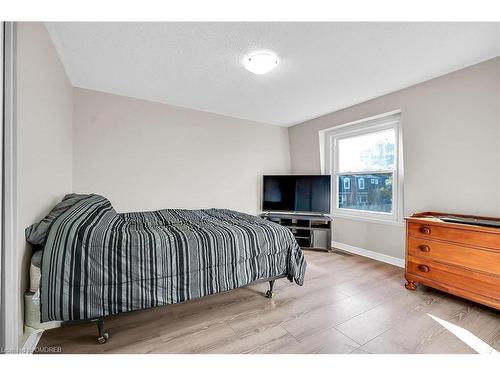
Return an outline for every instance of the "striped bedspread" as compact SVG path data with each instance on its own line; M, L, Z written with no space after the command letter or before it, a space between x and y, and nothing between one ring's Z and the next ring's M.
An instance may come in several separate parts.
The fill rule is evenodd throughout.
M178 209L167 209L151 212L117 213L106 198L95 194L83 196L69 195L63 201L64 208L49 216L49 221L39 223L27 229L27 240L43 238L41 298L41 321L87 319L179 302L236 288L264 278L286 275L290 281L303 285L306 263L302 252L289 230L274 223L249 215L225 209L186 210Z

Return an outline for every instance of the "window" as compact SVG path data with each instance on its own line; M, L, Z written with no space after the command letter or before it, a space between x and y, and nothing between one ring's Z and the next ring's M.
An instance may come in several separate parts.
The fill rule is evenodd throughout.
M364 120L321 131L320 136L322 140L324 160L322 161L325 172L332 174L332 201L337 202L333 209L333 215L347 218L395 223L402 223L402 142L400 124L400 114L396 113ZM356 188L350 189L351 179Z
M364 190L365 188L365 184L364 177L363 179L362 177L358 179L358 187L360 190Z
M358 202L361 204L366 204L368 202L367 195L358 195Z
M349 190L350 188L350 179L349 177L345 177L344 179L343 177L343 184L344 190Z
M340 200L340 204L345 204L345 203L347 199L346 195L345 194L341 194L339 198Z

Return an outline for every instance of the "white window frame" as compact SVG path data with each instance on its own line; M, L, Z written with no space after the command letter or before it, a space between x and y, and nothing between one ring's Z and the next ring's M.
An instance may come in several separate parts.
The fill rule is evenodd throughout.
M364 119L320 131L320 151L322 155L322 172L332 176L332 202L336 202L332 206L331 215L335 217L364 221L369 221L399 226L403 225L403 183L404 183L401 111L394 111L388 113ZM381 131L394 128L395 134L395 146L394 169L371 171L373 173L393 173L393 182L392 213L376 212L343 208L339 208L338 191L338 176L347 173L355 175L358 174L365 174L370 172L338 172L338 141L343 138L347 138Z
M363 178L359 178L358 181L358 189L361 190L365 190L365 179Z

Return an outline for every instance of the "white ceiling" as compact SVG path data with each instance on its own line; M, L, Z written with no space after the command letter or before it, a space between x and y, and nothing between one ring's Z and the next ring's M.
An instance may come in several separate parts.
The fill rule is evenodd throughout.
M500 55L500 28L498 23L82 23L47 23L48 29L71 81L74 86L181 106L246 119L284 126L289 126L426 80L496 56ZM278 67L266 75L254 75L244 69L241 60L248 53L266 48L275 52L281 57Z

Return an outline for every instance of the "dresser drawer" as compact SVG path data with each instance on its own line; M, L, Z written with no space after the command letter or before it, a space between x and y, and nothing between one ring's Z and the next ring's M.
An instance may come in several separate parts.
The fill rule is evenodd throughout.
M437 260L460 266L491 273L500 274L500 252L482 250L451 243L434 241L430 239L426 239L409 236L407 245L408 247L408 255L412 256L428 258L431 260Z
M472 271L442 264L427 259L408 256L407 262L406 273L437 282L444 285L448 285L459 288L496 299L500 299L500 277L489 275L475 271Z
M469 245L483 247L493 249L500 251L500 235L498 234L481 231L481 232L470 230L446 227L424 223L416 222L408 222L408 235L423 238L436 239L458 243L464 245Z

